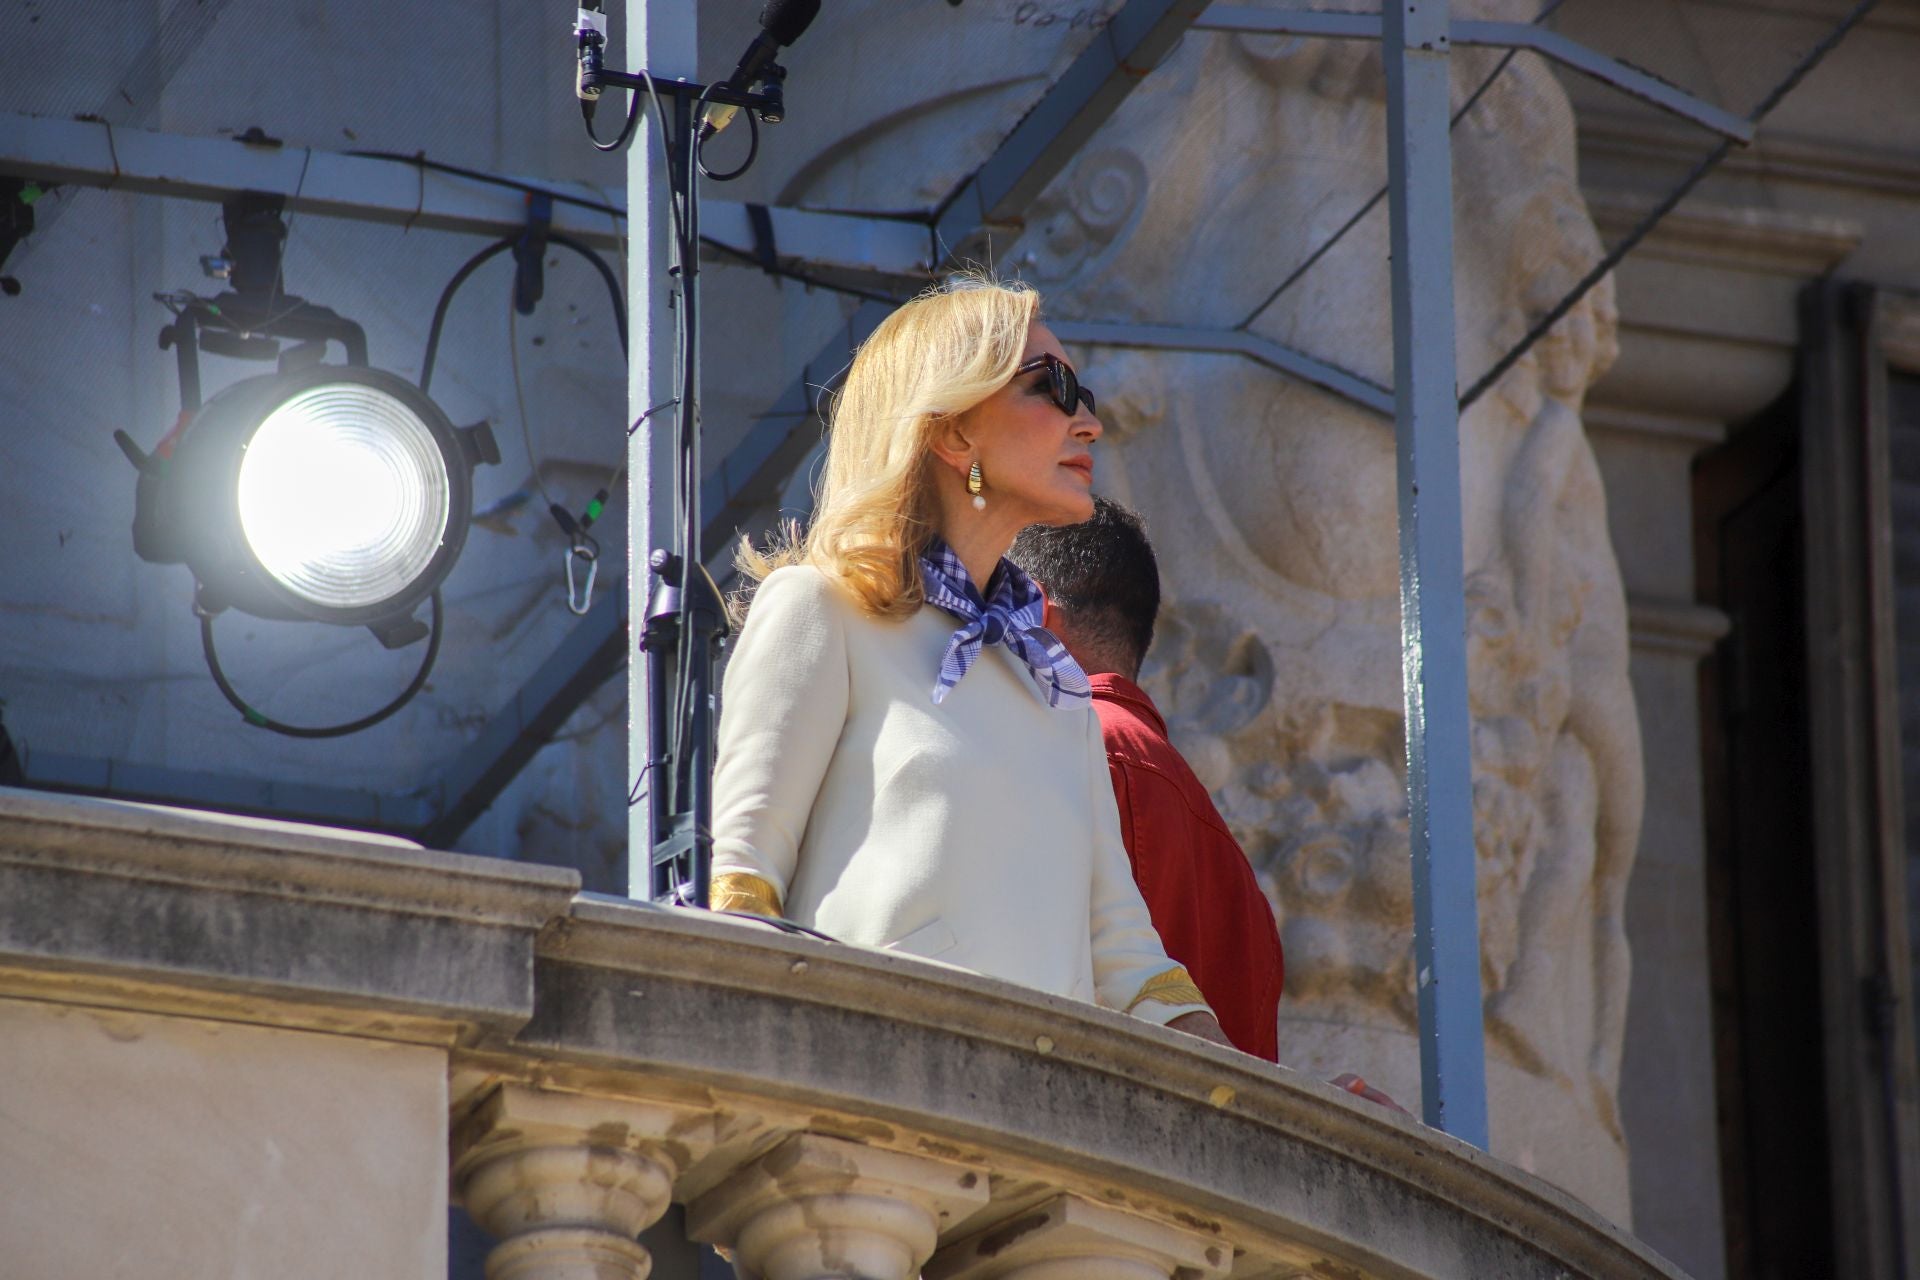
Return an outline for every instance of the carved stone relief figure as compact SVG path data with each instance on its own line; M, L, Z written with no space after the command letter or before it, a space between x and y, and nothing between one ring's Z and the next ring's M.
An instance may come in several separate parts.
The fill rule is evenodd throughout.
M1356 1070L1415 1109L1419 1095L1400 666L1393 423L1237 356L1101 348L1077 353L1106 425L1096 486L1143 511L1155 536L1169 604L1144 680L1250 855L1280 919L1289 965L1281 1028L1282 1062L1322 1076ZM1461 431L1475 806L1493 1149L1628 1223L1627 1157L1615 1105L1628 978L1621 904L1639 833L1643 786L1638 725L1627 677L1627 609L1606 526L1600 478L1580 419L1584 394L1616 354L1611 284L1598 289L1462 417ZM1368 43L1193 33L1134 93L1030 213L1010 270L1041 286L1053 317L1223 328L1239 325L1387 384L1393 367L1385 200L1277 299L1272 291L1385 185L1385 104L1378 49ZM1460 385L1468 386L1587 270L1601 250L1574 175L1572 110L1551 71L1525 55L1512 60L1454 129ZM854 140L839 140L783 194L853 208L867 194ZM1497 51L1455 50L1455 111L1502 63ZM1456 0L1458 17L1531 20L1533 0ZM964 94L948 84L907 130L924 130ZM950 129L967 138L977 122L953 108Z
M1282 1059L1318 1073L1355 1069L1405 1099L1419 1096L1399 654L1394 446L1391 423L1233 356L1090 352L1086 379L1107 396L1111 466L1102 483L1149 514L1174 607L1146 678L1259 870L1280 918L1289 958ZM1602 286L1465 416L1461 425L1480 916L1494 1150L1566 1186L1624 1223L1629 1212L1625 1148L1615 1106L1628 974L1621 910L1643 805L1638 726L1627 678L1626 606L1607 534L1599 476L1579 417L1584 394L1615 356L1611 286ZM1134 96L1081 164L1054 187L1023 270L1042 281L1057 316L1234 326L1384 183L1384 104L1377 52L1364 44L1198 36ZM1570 108L1549 72L1517 58L1455 130L1461 385L1477 377L1599 257L1600 247L1574 181ZM1252 323L1252 330L1387 383L1392 375L1384 203ZM1459 54L1455 107L1494 69L1494 56ZM1150 175L1133 209L1111 207L1135 162ZM1531 17L1520 5L1481 4L1465 16Z

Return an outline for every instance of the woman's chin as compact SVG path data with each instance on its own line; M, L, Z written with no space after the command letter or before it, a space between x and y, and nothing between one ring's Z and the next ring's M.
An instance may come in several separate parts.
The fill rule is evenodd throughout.
M1063 495L1053 518L1044 522L1056 527L1083 523L1091 519L1094 513L1093 496L1090 487L1067 495Z

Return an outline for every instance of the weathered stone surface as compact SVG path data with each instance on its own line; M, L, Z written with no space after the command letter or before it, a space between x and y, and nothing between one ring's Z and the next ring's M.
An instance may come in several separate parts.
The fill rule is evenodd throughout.
M539 1057L538 1078L574 1089L612 1088L617 1062L666 1096L708 1098L733 1120L710 1160L723 1163L756 1146L753 1134L805 1128L892 1149L929 1153L993 1170L994 1200L987 1213L957 1226L956 1239L1063 1191L1188 1227L1262 1258L1304 1258L1369 1274L1578 1275L1678 1274L1568 1195L1412 1122L1299 1075L1113 1013L906 958L821 943L738 921L593 901L580 903L566 924L543 938L535 1014L512 1051ZM714 1175L698 1163L682 1182L683 1193L698 1196ZM1517 1195L1483 1186L1494 1170Z
M462 1093L451 1143L453 1197L498 1244L486 1255L487 1280L646 1280L653 1266L652 1254L634 1238L659 1221L671 1203L675 1182L693 1160L711 1150L711 1119L704 1109L538 1090L508 1083L490 1088L476 1101Z
M580 880L575 872L421 850L403 841L285 823L0 789L0 954L16 971L0 989L43 993L67 1000L112 1000L125 973L168 985L171 1008L225 1014L260 996L276 1020L331 1029L367 1023L437 1043L464 1036L482 1024L517 1027L531 1007L530 942L535 931L567 909Z
M1111 1280L1164 1280L1176 1274L1184 1280L1211 1280L1225 1275L1232 1261L1229 1249L1198 1232L1146 1219L1072 1196L1060 1196L1033 1210L946 1247L926 1271L925 1280Z
M729 1249L743 1273L771 1280L812 1280L826 1276L856 1277L860 1280L916 1280L944 1230L985 1207L990 1196L986 1176L979 1170L947 1160L877 1148L815 1134L797 1134L740 1169L688 1205L689 1237Z
M446 1275L445 1053L424 1047L135 1012L0 999L0 1239L6 1242L0 1273L38 1280L132 1280L136 1277L354 1277L369 1280L418 1280Z

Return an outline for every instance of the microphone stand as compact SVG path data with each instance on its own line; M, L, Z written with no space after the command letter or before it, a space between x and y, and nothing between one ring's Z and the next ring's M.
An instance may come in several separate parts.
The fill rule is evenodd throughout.
M648 720L655 777L649 785L651 898L657 902L708 907L711 869L711 778L714 750L714 663L729 630L720 591L703 564L700 546L699 390L700 380L698 180L699 112L710 104L733 105L776 120L784 113L778 67L768 73L771 92L749 92L725 83L711 85L604 69L600 40L582 39L579 84L584 89L622 88L672 102L666 142L670 200L682 210L679 228L681 363L678 411L680 475L675 487L674 547L652 550L648 562L654 579L640 638L648 673Z

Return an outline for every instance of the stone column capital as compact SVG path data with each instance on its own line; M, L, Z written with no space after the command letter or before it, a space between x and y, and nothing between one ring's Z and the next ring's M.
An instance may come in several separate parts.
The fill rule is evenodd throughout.
M1235 1254L1230 1244L1198 1232L1085 1200L1070 1194L1061 1194L1030 1211L996 1223L942 1250L924 1270L924 1280L1165 1280L1177 1274L1183 1280L1213 1280L1227 1276Z
M911 1280L934 1250L940 1232L988 1203L988 1172L951 1161L885 1150L804 1132L790 1137L688 1205L688 1235L695 1240L730 1248L743 1272L773 1280Z
M507 1084L487 1096L454 1130L453 1193L483 1229L502 1240L486 1260L487 1280L644 1280L652 1261L635 1237L665 1214L678 1173L711 1146L711 1125L702 1115L662 1105L548 1092Z

